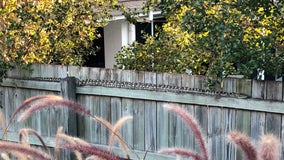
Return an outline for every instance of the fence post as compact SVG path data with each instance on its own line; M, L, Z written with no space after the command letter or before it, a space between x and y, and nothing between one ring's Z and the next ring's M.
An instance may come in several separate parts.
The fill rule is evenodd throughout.
M61 96L65 99L70 100L76 102L76 78L74 77L67 77L60 81L61 89ZM66 123L65 124L67 123L67 126L63 126L68 128L67 130L67 134L73 136L77 137L78 136L77 125L77 115L74 111L68 110L64 113L67 113L68 114L68 118ZM75 160L76 158L75 154L72 152L67 152L65 153L64 154L64 160Z
M71 100L72 101L76 101L76 78L74 77L67 77L61 81L61 96L65 99ZM68 134L72 136L77 136L77 117L75 112L73 111L68 111Z

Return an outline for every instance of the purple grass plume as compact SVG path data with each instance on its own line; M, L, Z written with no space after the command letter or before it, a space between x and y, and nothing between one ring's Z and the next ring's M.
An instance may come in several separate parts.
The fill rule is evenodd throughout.
M227 138L228 142L235 144L242 150L247 160L258 160L258 157L257 150L253 145L250 140L248 136L242 133L237 131L233 131L233 132L228 133Z
M113 145L115 139L116 137L118 141L123 149L127 156L129 157L127 150L127 147L125 146L123 141L121 142L122 141L118 138L117 137L117 135L121 135L119 133L119 131L124 123L127 121L132 119L134 117L130 116L127 116L123 117L116 122L116 123L112 128L111 137L110 135L109 142L109 149L110 147L110 150Z
M67 107L72 110L73 110L78 113L84 115L88 116L92 116L89 110L87 110L82 106L81 105L71 101L62 99L61 100L57 99L49 98L47 98L35 104L26 109L23 113L19 116L18 121L21 121L25 119L31 115L31 114L40 109L51 107L51 106L56 107ZM17 108L16 112L19 112Z
M1 142L0 145L0 150L12 153L13 155L13 152L18 152L28 155L32 156L34 158L42 160L52 160L52 158L48 155L47 154L42 152L37 149L32 148L25 145L24 145L17 143L5 142Z
M261 138L259 145L258 152L260 160L276 160L280 159L281 151L281 144L279 140L273 135L269 134L271 135L263 135Z
M163 149L158 152L158 153L165 154L173 154L180 155L184 157L192 158L194 160L202 160L202 158L198 153L190 151L191 150L180 148L172 148L167 149Z
M98 157L103 159L116 160L131 160L128 158L123 158L116 155L110 152L100 148L94 146L79 144L63 143L64 144L60 144L60 147L64 149L66 149L75 150L80 152L86 156L90 156L94 155Z
M35 102L41 101L45 99L56 100L62 100L62 97L55 95L39 95L41 96L37 96L26 99L23 103L23 104L19 106L15 112L11 115L11 120L10 120L11 122L14 118L16 114L17 114L26 107L32 104L33 103L37 103Z
M39 141L40 141L42 145L45 150L48 150L46 145L43 139L35 130L27 128L22 128L24 129L20 129L19 134L19 140L21 143L23 136L28 136L29 132L30 133L37 137Z
M189 129L191 129L191 130L197 141L200 148L201 153L200 158L201 156L201 160L209 160L209 154L207 146L207 144L202 133L201 127L200 126L194 117L193 117L185 111L176 105L171 104L163 106L166 108L170 111L174 113L180 117L186 124Z

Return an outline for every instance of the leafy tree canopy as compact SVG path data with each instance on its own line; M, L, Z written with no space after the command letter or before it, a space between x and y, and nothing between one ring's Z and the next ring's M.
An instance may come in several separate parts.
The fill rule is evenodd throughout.
M0 66L7 66L10 64L16 62L16 63L27 64L36 62L39 63L47 63L72 64L79 65L83 63L82 57L89 54L93 54L95 49L92 46L92 41L100 36L97 32L97 28L105 26L113 10L123 9L123 7L119 6L117 0L19 0L1 0L0 5Z
M211 75L209 76L222 77L231 74L242 74L249 77L258 70L265 70L266 73L276 74L282 72L282 64L284 60L284 2L276 0L252 0L248 1L242 0L226 0L222 1L200 0L193 1L183 0L167 0L157 1L153 0L148 2L147 9L159 8L167 21L160 30L161 31L153 36L147 35L145 44L140 44L136 42L129 46L124 47L122 51L117 54L117 67L122 68L152 71L161 71L182 73L190 69L194 74Z

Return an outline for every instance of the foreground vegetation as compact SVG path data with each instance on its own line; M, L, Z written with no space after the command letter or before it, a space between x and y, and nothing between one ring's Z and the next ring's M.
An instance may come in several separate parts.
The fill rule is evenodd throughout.
M103 159L124 160L132 158L129 154L130 148L121 135L119 131L122 125L127 121L132 119L132 116L127 116L120 119L117 123L113 125L103 119L92 114L81 105L71 101L62 99L61 97L54 95L47 95L43 96L38 96L27 99L11 116L11 119L7 127L3 114L0 115L3 130L7 131L9 126L17 116L18 121L23 121L37 111L52 106L60 108L65 107L84 116L90 117L91 119L100 123L106 127L110 131L109 146L110 150L102 149L91 144L81 139L67 135L62 132L63 128L59 127L57 132L54 149L54 155L51 155L43 150L47 148L42 137L34 129L24 128L20 129L19 134L19 143L14 143L6 141L7 137L7 132L4 135L5 139L0 141L0 150L2 151L1 158L5 160L9 160L11 154L18 159L40 159L45 160L58 159L59 157L60 150L64 149L73 151L75 154L78 160L87 159L89 160L94 159ZM247 160L277 160L280 156L280 142L274 135L263 135L256 147L247 136L237 131L234 131L227 134L227 139L228 143L236 144L242 151ZM207 143L203 134L200 126L195 118L174 104L168 104L164 106L169 112L181 118L196 139L199 148L199 152L196 152L190 149L182 148L170 148L157 151L161 154L173 154L178 155L196 160L210 160L210 153L208 152ZM28 134L32 134L38 138L42 144L43 149L41 150L37 149L30 145L28 138ZM111 152L112 145L116 139L119 143L121 148L125 155L122 157ZM136 159L140 159L139 157L135 157Z

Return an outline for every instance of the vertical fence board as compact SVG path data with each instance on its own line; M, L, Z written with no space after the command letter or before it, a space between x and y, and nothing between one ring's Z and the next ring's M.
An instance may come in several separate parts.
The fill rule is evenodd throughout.
M102 125L101 123L94 120L92 120L91 123L91 140L92 138L91 142L96 144L100 144L101 142L101 129ZM101 111L100 104L100 97L98 96L91 96L90 99L90 103L91 107L90 105L92 115L96 116L100 116ZM84 132L84 130L81 131Z
M133 147L133 122L131 123L125 123L127 124L123 125L122 130L122 135L125 140L128 144L129 145L132 147ZM133 114L133 100L123 98L122 101L122 117L127 116L132 116Z
M155 151L157 147L157 121L156 117L158 113L157 112L157 107L156 102L152 101L145 101L145 149L151 151Z
M122 134L126 141L130 146L134 147L134 143L133 126L133 120L132 123L128 123L123 126L122 130ZM122 117L130 115L132 116L133 114L133 109L134 103L133 101L135 100L131 99L123 98L122 101ZM122 74L121 80L123 81L121 82L133 82L137 81L138 77L136 72L134 71L127 70L123 70L121 74Z
M252 80L248 79L237 79L237 91L235 92L242 94L247 95L245 96L251 97L252 95Z
M157 150L159 150L163 148L167 148L168 146L168 136L169 138L168 131L168 127L169 127L168 123L168 119L169 115L168 114L168 110L163 107L164 104L162 103L157 103L157 135Z
M111 123L114 125L121 117L122 119L122 99L119 97L111 97ZM109 73L110 75L110 80L115 81L121 81L122 74L121 76L121 74L122 70L118 70L112 69L112 71L111 69ZM118 147L119 145L116 141L113 145ZM125 122L128 123L132 123L132 119L130 122ZM121 132L120 130L119 132Z
M194 112L195 117L200 125L202 130L202 134L203 133L205 137L206 135L205 139L207 141L208 141L208 137L207 135L208 135L209 119L208 114L209 116L209 108L210 107L206 106L195 105L194 108L195 109ZM199 147L195 139L195 146L196 150L199 150Z
M76 101L76 78L74 77L68 77L64 79L60 82L61 88L61 95L62 97L71 101ZM68 134L69 134L73 136L77 136L77 113L69 109L64 108L63 110L66 110L67 114L63 116L67 116L65 118L65 120L69 121L66 123L69 124L65 127L68 127Z
M206 78L203 76L196 75L198 76L193 76L194 78L194 88L199 89L206 89Z
M145 104L144 100L134 100L133 111L133 137L134 149L143 150L145 150L145 120L144 122L145 116ZM137 71L136 74L136 80L133 82L138 83L144 83L145 81L145 76L144 72L140 71Z
M225 160L235 160L236 158L236 148L233 144L227 143L226 138L227 134L230 132L235 130L236 126L235 127L236 121L236 111L233 109L228 109L224 108L222 111L222 118L223 124L222 131L221 131L223 136L221 137L221 141L223 149L222 158L220 159Z
M157 83L157 74L152 72L144 72L144 82L150 84L156 85ZM153 89L155 89L154 87Z
M151 151L155 151L157 148L157 120L156 118L158 113L157 112L157 103L154 101L145 101L145 116L144 120L145 122L145 149ZM149 72L144 72L144 82L147 83L156 85L155 84L157 83L156 74L157 73ZM151 88L154 89L156 88Z
M112 78L111 74L111 70L109 69L101 69L100 72L100 80L111 80L111 76Z
M193 88L194 88L194 77L192 76L186 75L188 74L183 74L182 77L182 87Z
M259 140L261 136L266 132L264 132L265 130L265 113L257 112L251 112L251 137L255 142Z
M109 72L111 72L110 75L111 73L110 79L113 80L117 81L121 81L122 75L122 70L118 69L114 69Z
M91 68L86 67L70 66L68 66L68 76L73 77L75 77L81 80L84 80L88 78L89 76L89 69Z
M266 81L266 95L265 99L270 100L277 100L282 101L282 82Z
M281 127L282 125L281 130L281 141L280 139L281 143L282 147L281 145L281 151L280 155L281 155L280 159L283 160L284 158L284 146L283 148L284 144L284 115L282 115L282 118Z
M92 121L93 121L90 117L82 116L81 115L80 120L78 117L78 126L80 126L83 128L79 130L81 131L80 132L84 135L82 135L83 139L89 142L92 142L92 136L93 132L92 128L91 124L92 126ZM89 96L81 96L77 98L77 101L80 105L81 103L85 108L86 109L91 111L91 97ZM91 113L93 114L92 111Z
M145 124L144 120L145 116L145 112L144 107L145 105L143 100L135 100L133 104L133 137L134 149L141 150L145 150Z
M265 133L268 134L273 134L278 137L280 137L281 133L281 116L280 114L266 113Z
M236 117L236 128L237 130L246 134L249 136L250 136L251 129L250 128L250 113L249 111L237 110ZM235 159L240 160L244 160L244 158L242 153L239 149L236 156L238 157Z
M264 99L265 96L266 98L266 94L265 81L253 80L252 83L252 98L263 99Z
M121 98L112 97L111 100L111 121L112 125L115 125L119 120L120 119L122 118L121 111L122 105ZM119 145L118 143L114 143L113 145L118 147ZM125 122L128 123L132 123L130 122ZM119 132L121 132L120 130Z
M158 136L157 137L157 149L167 148L169 146L168 142L169 132L168 133L169 127L169 114L167 110L163 107L165 103L161 102L157 102L157 135L160 135ZM169 74L165 73L157 73L157 85L162 85L166 86L169 85Z
M56 66L57 70L57 76L54 78L66 78L68 76L68 72L67 68L69 68L67 66L63 66L59 65L60 66Z
M195 149L196 151L195 141L195 137L193 133L192 134L192 129L190 128L189 127L187 123L183 121L182 122L181 128L182 132L182 142L183 148L187 148L194 151ZM182 108L191 116L197 118L195 114L195 106L193 105L182 105Z
M100 117L109 122L111 121L111 119L110 114L111 116L110 108L111 104L110 101L110 97L100 97L100 110L101 114L100 112ZM110 133L109 129L105 126L101 127L101 134L100 132L101 138L101 144L108 145L108 141L109 139Z
M181 127L181 118L174 114L169 114L169 143L169 147L181 147L182 145L182 130L180 129ZM172 74L170 77L168 74L168 85L171 86L181 87L182 83L182 78L180 74ZM177 107L182 107L178 105L177 105Z
M88 76L89 79L98 80L100 77L100 70L102 69L98 68L90 68L89 71L89 78Z
M211 153L211 159L214 160L220 160L223 153L223 148L221 141L221 133L222 129L221 127L222 117L222 113L220 108L214 107L209 107L208 127L208 139L209 153Z
M78 115L77 119L78 123L77 128L78 133L78 137L81 138L85 139L86 137L85 133L86 127L87 127L89 126L85 126L85 121L86 117L81 115ZM86 106L90 103L86 101L87 98L84 99L84 96L80 95L77 95L77 103L84 105L86 108L86 109L90 106Z
M41 115L39 111L37 111L37 113L36 111L32 117L32 123L31 125L33 129L37 131L41 136L42 134L41 127L41 123L40 118L41 120ZM31 97L37 96L39 95L39 91L35 90L34 89L31 93ZM56 122L55 124L57 124L57 123L58 122L56 118Z
M223 79L223 91L225 92L232 93L236 93L237 91L237 86L236 82L237 84L237 79L233 78L227 78Z
M181 128L182 124L181 126L182 121L180 117L175 114L171 113L170 112L168 119L169 117L169 120L168 137L169 135L168 139L168 143L169 147L181 147L182 145L182 132ZM177 105L176 107L182 107L178 105Z

